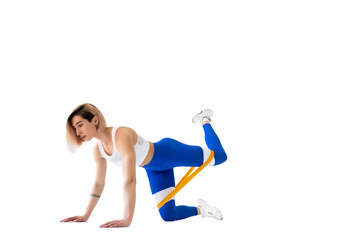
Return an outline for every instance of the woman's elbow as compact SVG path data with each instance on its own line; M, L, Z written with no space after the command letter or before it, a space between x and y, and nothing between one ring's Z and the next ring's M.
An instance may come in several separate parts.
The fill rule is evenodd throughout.
M101 191L104 189L105 185L105 181L101 182L95 182L96 187Z
M135 176L134 178L130 177L132 178L128 178L124 180L124 185L136 185L137 182Z

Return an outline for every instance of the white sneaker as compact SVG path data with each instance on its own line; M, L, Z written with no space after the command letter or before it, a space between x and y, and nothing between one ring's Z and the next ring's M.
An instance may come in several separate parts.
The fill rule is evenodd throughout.
M206 217L210 217L214 218L218 220L222 220L223 218L221 211L216 207L209 206L203 199L198 199L198 203L197 206L200 210L200 213L203 218Z
M213 111L209 109L204 109L204 110L197 114L193 117L192 122L195 124L201 124L205 121L209 121L210 122L212 121L211 118L213 114Z

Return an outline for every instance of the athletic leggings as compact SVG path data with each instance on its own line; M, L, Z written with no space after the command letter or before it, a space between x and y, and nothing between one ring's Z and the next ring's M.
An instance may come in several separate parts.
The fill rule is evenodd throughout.
M158 205L175 187L174 167L199 167L207 160L210 154L210 150L214 151L215 154L213 159L208 166L221 164L226 161L227 156L218 137L210 124L204 124L203 127L205 134L205 139L208 149L197 146L193 146L187 145L170 138L165 138L154 144L154 154L150 163L144 167L147 173L152 193ZM174 198L164 204L159 210L161 216L164 221L172 221L184 219L198 214L196 207L182 206L176 206Z

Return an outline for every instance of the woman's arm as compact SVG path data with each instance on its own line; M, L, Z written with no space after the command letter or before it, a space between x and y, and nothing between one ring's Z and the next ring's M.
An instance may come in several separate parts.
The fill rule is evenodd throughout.
M124 182L123 183L124 210L123 220L117 220L106 223L100 227L127 227L131 224L134 214L136 198L136 156L134 146L134 131L128 128L121 128L117 130L115 137L116 141L115 142L117 148L122 157L122 170Z
M135 156L128 155L123 159L122 168L124 182L123 183L123 187L124 209L124 214L123 219L127 219L131 222L133 218L135 206L136 198L136 171Z
M75 221L76 222L83 222L88 220L92 212L97 204L102 193L105 185L106 171L107 166L105 158L104 160L101 155L97 146L96 144L94 147L94 157L96 165L96 175L90 198L87 208L84 215L82 216L76 216L67 218L62 220L61 222Z
M107 166L106 160L101 156L97 143L94 147L94 157L96 165L96 170L95 181L91 192L90 197L89 203L85 213L84 216L87 216L89 218L92 212L97 204L102 193L105 185L106 172Z

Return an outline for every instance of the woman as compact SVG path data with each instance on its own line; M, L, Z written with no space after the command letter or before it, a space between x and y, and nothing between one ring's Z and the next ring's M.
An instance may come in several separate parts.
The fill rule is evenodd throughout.
M196 146L186 145L170 138L165 138L155 143L147 141L130 128L124 127L107 127L105 119L101 113L94 105L86 103L79 106L71 113L67 120L66 127L66 135L69 146L81 146L82 142L89 141L93 138L97 138L98 142L94 147L93 152L96 164L96 175L88 206L84 215L71 217L62 220L61 222L66 222L70 221L79 222L87 221L96 205L104 189L107 163L106 159L117 165L121 165L124 182L123 188L124 194L124 215L122 220L117 220L105 223L99 227L126 227L130 225L134 214L136 194L136 166L143 167L147 173L152 193L157 203L161 202L175 187L175 181L173 168L182 166L197 167L203 164L210 155L210 149L214 151L215 155L209 165L217 165L226 161L227 157L219 139L210 124L213 111L206 109L195 116L192 121L196 124L202 124L205 132L205 140L209 149ZM160 214L164 221L172 221L184 219L193 216L200 215L203 217L212 217L219 220L223 219L219 208L209 206L205 201L200 199L196 207L182 206L176 206L173 198L159 209Z

